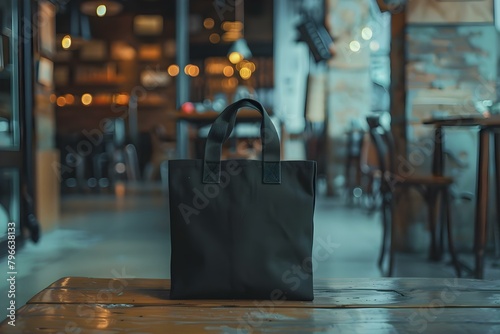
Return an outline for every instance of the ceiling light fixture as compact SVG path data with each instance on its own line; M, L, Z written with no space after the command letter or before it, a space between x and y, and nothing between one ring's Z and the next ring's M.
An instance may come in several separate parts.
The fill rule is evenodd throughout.
M235 64L244 59L247 59L252 57L251 51L244 37L244 0L240 0L238 4L235 9L235 22L241 22L241 38L237 39L230 48L228 52L228 57L231 62Z
M80 3L80 8L81 12L87 15L92 16L96 16L100 17L107 16L113 16L118 14L123 10L123 6L120 2L113 0L85 0Z
M56 14L56 32L60 37L62 49L72 49L77 48L86 41L91 40L91 31L88 16L82 14L79 9L77 4L70 2L68 7L64 8L64 12Z

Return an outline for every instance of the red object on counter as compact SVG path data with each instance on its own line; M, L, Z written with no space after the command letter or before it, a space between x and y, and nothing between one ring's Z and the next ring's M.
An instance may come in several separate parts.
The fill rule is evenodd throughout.
M193 103L191 102L186 102L182 104L181 109L182 112L188 114L193 114L195 111L195 107Z

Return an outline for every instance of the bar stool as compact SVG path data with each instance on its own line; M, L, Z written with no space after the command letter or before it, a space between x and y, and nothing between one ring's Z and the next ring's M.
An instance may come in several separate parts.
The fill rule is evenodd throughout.
M394 263L395 226L394 219L394 207L398 200L398 195L403 191L411 188L416 189L427 203L431 241L429 258L436 261L441 259L442 251L442 243L438 245L436 237L436 231L440 230L441 236L447 228L448 242L448 248L457 276L461 276L461 268L454 249L450 215L450 207L449 188L453 181L450 177L427 175L403 175L397 173L395 145L391 130L383 127L381 119L386 117L389 128L390 117L388 113L367 116L367 120L371 139L376 147L380 171L382 176L380 190L382 197L381 214L382 212L383 234L382 244L378 262L379 266L384 273L384 260L388 248L388 266L386 276L392 276ZM441 216L445 216L445 221L437 221L440 197L442 201L442 209Z

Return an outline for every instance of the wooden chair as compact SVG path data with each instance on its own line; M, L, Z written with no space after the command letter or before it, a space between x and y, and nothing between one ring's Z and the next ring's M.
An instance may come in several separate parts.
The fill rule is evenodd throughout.
M376 149L381 176L381 183L380 190L382 197L381 214L382 212L383 234L382 245L378 261L378 265L386 275L391 276L393 272L395 236L394 209L397 203L399 194L403 191L412 188L416 190L421 194L427 205L430 235L431 239L429 258L436 261L441 260L443 242L437 243L436 232L440 232L440 242L446 227L448 239L448 249L458 277L461 275L460 265L454 250L450 214L450 205L449 188L453 181L450 177L427 175L418 175L411 171L401 174L402 165L397 165L394 139L390 130L390 117L388 113L367 116L370 136ZM384 270L384 260L388 250L388 269ZM381 123L382 118L389 119L385 128ZM439 215L441 219L437 219Z
M361 146L360 167L362 175L362 184L363 196L362 202L363 206L367 211L367 213L371 214L376 212L380 209L381 203L380 184L381 174L379 166L377 152L375 146L372 141L369 131L366 131L363 137L363 142Z

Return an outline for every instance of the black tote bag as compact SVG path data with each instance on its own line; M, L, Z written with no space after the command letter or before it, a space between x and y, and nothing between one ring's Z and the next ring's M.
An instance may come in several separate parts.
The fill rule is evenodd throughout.
M169 160L169 193L171 236L171 299L254 299L277 300L313 300L313 270L312 265L313 219L315 201L316 161L280 161L280 142L275 128L269 116L260 103L251 99L243 99L228 106L213 123L206 141L204 160ZM262 149L262 160L221 160L222 145L232 132L238 110L244 107L258 110L262 115L261 131Z

